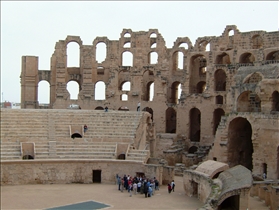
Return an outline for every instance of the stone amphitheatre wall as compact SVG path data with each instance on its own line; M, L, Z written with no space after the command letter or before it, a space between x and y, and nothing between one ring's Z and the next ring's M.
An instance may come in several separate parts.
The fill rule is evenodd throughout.
M254 31L242 32L234 25L227 25L220 36L208 36L200 37L193 43L186 37L178 37L171 48L166 47L164 38L157 29L135 32L130 29L123 29L118 40L110 40L106 37L97 37L93 40L92 45L83 45L81 38L77 36L67 36L65 40L59 40L55 45L55 50L51 57L51 65L49 70L38 70L38 64L39 58L35 56L22 56L21 86L21 104L24 109L37 109L41 108L38 103L38 83L44 80L50 83L50 98L49 109L66 109L72 104L76 104L81 110L102 109L106 106L111 110L128 110L135 111L139 100L141 104L141 109L149 112L154 123L154 133L150 152L154 158L166 158L169 165L173 165L177 162L189 164L194 164L207 159L215 159L226 162L230 167L239 164L244 165L257 174L266 172L271 179L279 179L279 138L278 134L279 96L279 32ZM68 66L67 45L73 42L79 45L79 66ZM68 81L77 81L79 88L78 100L71 100L67 87ZM96 100L97 82L105 82L105 100ZM101 62L97 62L98 46L102 42L106 47L106 58ZM154 94L153 101L149 98L152 85L154 83ZM126 90L122 86L127 82L131 82L130 90ZM180 143L181 148L173 147L175 143ZM211 149L209 156L205 154ZM123 95L128 97L125 101ZM131 63L126 63L127 58Z

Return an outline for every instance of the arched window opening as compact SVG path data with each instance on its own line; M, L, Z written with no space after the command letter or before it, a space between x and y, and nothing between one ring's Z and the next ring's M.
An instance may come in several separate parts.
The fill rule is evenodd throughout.
M216 104L223 104L223 96L219 95L217 95L216 98Z
M173 108L169 107L166 111L166 133L176 133L176 121L177 115L176 117L176 112Z
M131 82L127 81L122 84L122 89L120 90L125 91L130 91L131 86Z
M274 91L272 95L272 111L279 111L279 92L278 91Z
M226 74L224 70L220 69L216 71L214 75L215 85L215 91L226 91Z
M155 33L151 33L150 36L150 38L157 38L157 34Z
M228 32L228 36L234 36L234 30L230 29Z
M239 63L245 64L246 62L246 64L251 63L253 63L255 61L255 57L250 53L245 53L241 55L240 58Z
M270 53L266 56L266 60L279 60L279 51L274 51Z
M240 112L261 112L261 101L257 94L249 91L244 91L246 92L241 93L237 100L237 111Z
M96 83L95 86L95 100L105 100L106 98L105 93L106 95L106 86L104 82L102 81L100 81Z
M189 148L188 153L190 154L194 154L198 149L198 147L194 146L193 146Z
M150 82L149 84L148 82L148 88L149 90L148 89L149 95L149 101L153 101L154 95L154 82Z
M133 54L131 52L127 51L125 51L124 53L123 51L122 58L122 66L131 66L132 68L133 64Z
M80 90L80 88L79 84L75 81L69 81L67 84L67 89L70 95L70 99L72 100L76 100L78 99L78 95Z
M190 58L190 73L189 90L190 94L197 93L199 93L203 90L199 89L199 90L197 89L199 82L201 82L205 83L207 74L207 61L204 55L196 55Z
M126 94L122 94L121 97L121 101L128 101L128 95Z
M181 83L179 82L174 82L171 87L170 90L169 103L178 104L179 102L179 98L180 100L182 90L181 89Z
M107 50L106 44L102 42L101 42L97 44L96 47L96 60L98 63L102 63L104 60L105 62Z
M185 48L183 49L188 50L188 44L184 42L179 45L180 48Z
M208 43L208 42L204 40L205 41L201 41L199 44L199 51L206 51Z
M131 34L127 32L127 33L124 34L124 37L129 38L131 37Z
M126 42L128 43L125 43L123 47L126 48L131 48L131 42Z
M79 67L80 65L80 47L78 43L74 42L69 42L67 45L67 67Z
M216 57L216 64L230 64L231 62L230 63L230 58L228 54L227 53L223 53L219 55Z
M206 46L205 52L206 51L210 51L210 44L209 42Z
M202 81L200 81L197 85L197 93L203 93L206 89L206 82Z
M157 64L158 62L158 56L157 52L150 52L149 55L149 64Z
M252 171L253 167L252 156L253 158L253 146L251 136L252 138L252 128L250 122L245 118L239 117L234 119L229 123L228 134L228 141L227 145L228 149L228 158L229 168L233 167L237 165L241 165Z
M221 120L221 117L225 115L225 114L224 110L219 108L219 109L214 110L213 119L213 135L215 135L219 124Z
M190 135L189 137L192 142L198 142L200 141L200 137L201 121L201 115L200 110L196 108L192 108L190 111L190 124L189 122L190 128Z
M50 102L50 83L49 85L48 81L43 80L38 83L38 98L39 104L49 104Z
M252 38L252 49L258 49L263 47L263 40L261 36L259 35L254 35Z
M156 48L157 46L156 42L155 44L154 42L151 46L151 48Z
M174 53L173 56L173 70L175 71L179 70L183 70L184 66L184 54L182 52L178 51Z

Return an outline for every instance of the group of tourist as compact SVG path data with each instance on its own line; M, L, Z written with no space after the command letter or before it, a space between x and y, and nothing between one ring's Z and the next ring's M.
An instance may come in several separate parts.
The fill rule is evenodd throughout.
M159 181L158 181L155 176L153 179L149 179L145 177L133 177L129 175L121 177L117 175L116 178L117 180L118 190L122 192L125 190L127 190L130 194L130 196L131 198L133 193L135 195L139 193L145 195L145 198L150 197L153 195L155 190L159 190Z

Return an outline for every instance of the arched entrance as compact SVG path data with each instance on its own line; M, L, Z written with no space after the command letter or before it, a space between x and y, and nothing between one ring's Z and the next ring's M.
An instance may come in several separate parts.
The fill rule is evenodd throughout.
M176 133L176 111L172 108L169 107L166 111L166 133Z
M82 138L82 135L78 133L73 133L71 136L71 138L74 138L72 139L77 138Z
M201 119L201 114L199 109L195 108L194 108L190 110L190 140L194 142L199 142L200 140L200 135Z
M240 117L238 117L231 121L229 125L228 136L228 163L230 167L236 166L237 165L241 165L252 171L253 167L252 159L253 149L252 138L251 140L252 132L252 128L250 123L247 119Z

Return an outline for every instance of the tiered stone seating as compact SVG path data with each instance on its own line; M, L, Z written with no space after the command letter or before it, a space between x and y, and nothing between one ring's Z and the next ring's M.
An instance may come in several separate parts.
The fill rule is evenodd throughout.
M48 136L48 121L47 112L43 112L40 110L26 110L23 112L19 109L1 109L1 141L4 142L18 141L20 142L45 140Z
M8 160L21 159L21 150L20 143L14 142L1 142L1 160Z
M127 153L126 159L129 160L137 161L141 161L145 163L146 163L146 162L150 156L150 154L149 150L138 150L130 148L128 152Z
M50 110L22 109L17 110L7 109L1 109L1 146L1 153L6 155L1 155L1 160L12 159L21 159L21 147L20 142L31 142L35 145L34 149L35 159L74 159L78 158L83 159L116 159L116 150L118 142L130 144L134 139L143 113L139 112L127 112L111 111L107 112L96 110ZM126 159L135 160L146 161L147 157L147 151L143 150L130 150ZM85 123L88 127L87 132L81 134L83 138L71 138L70 128L79 126L82 128Z

